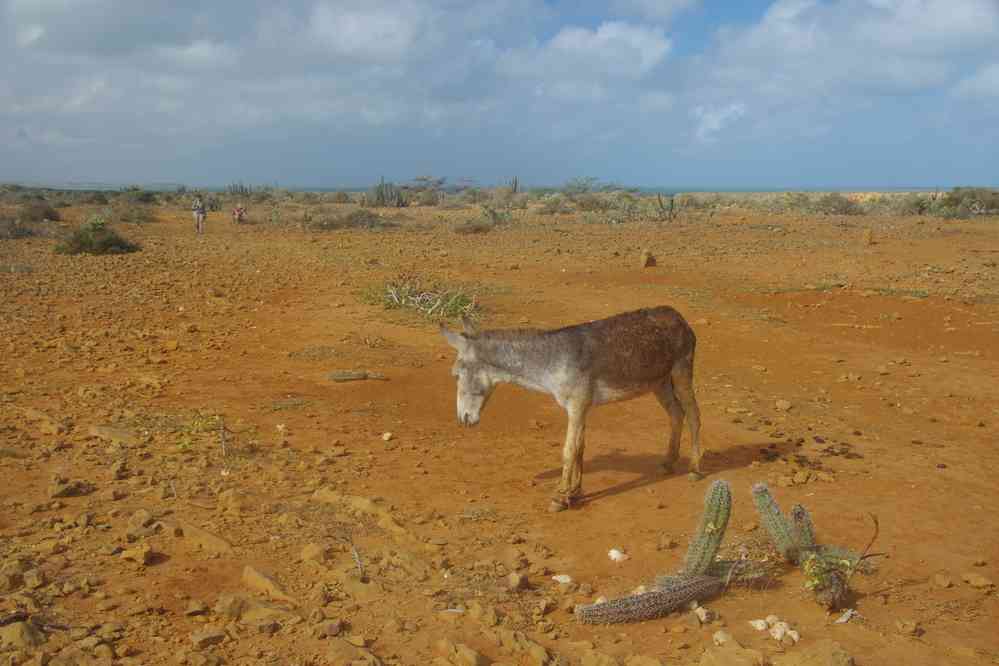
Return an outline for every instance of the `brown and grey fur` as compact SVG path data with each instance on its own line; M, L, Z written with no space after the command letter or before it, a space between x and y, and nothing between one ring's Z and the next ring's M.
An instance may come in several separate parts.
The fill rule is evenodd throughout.
M457 379L457 416L459 423L471 427L479 422L481 411L498 383L512 383L552 395L569 416L563 454L562 476L551 507L554 512L567 508L582 494L582 462L585 443L585 419L590 407L630 399L652 392L671 418L671 432L663 467L670 472L679 456L679 443L685 419L690 432L692 449L691 474L700 477L700 416L693 385L693 368L696 338L692 329L676 309L666 306L628 312L604 319L553 330L495 330L478 332L466 322L464 334L441 327L442 333L458 354L452 373Z

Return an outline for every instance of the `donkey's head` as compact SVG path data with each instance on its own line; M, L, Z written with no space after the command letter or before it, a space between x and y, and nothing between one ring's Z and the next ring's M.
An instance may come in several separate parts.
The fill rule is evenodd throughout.
M476 330L469 320L463 319L464 333L450 331L442 324L441 331L448 343L459 352L452 368L452 374L457 378L457 419L460 425L473 426L479 423L481 412L491 395L497 383L490 371L490 367L479 359L476 352L474 335Z

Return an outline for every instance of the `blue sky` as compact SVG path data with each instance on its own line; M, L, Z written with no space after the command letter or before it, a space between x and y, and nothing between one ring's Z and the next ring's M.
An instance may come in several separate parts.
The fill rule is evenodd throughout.
M383 177L400 181L427 174L492 184L517 176L525 183L554 186L581 175L632 185L713 188L892 187L999 183L999 0L611 0L607 2L518 0L301 0L281 4L250 0L143 2L112 0L0 0L0 181L223 184L238 181L296 186L362 186Z

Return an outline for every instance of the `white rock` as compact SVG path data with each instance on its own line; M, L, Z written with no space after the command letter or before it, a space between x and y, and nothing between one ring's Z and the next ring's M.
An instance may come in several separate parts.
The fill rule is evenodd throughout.
M560 584L567 584L572 582L571 576L564 574L558 574L552 576L552 580Z
M768 624L766 620L760 619L748 621L749 623L755 630L760 631L764 631L768 629Z
M599 596L594 600L593 604L597 604L605 603L609 600L604 596Z
M789 629L789 627L786 622L778 622L770 628L770 636L779 642L785 637Z
M768 626L771 627L780 622L780 618L775 615L768 615L765 619Z
M391 432L386 432L382 434L382 440L386 442L390 441L394 438L394 434Z
M615 562L622 562L629 559L629 555L618 549L614 548L609 551L608 555L611 560Z
M727 632L722 630L718 630L713 635L713 639L714 645L719 646L724 645L733 641L733 637Z
M701 624L707 624L711 622L715 619L715 613L712 611L702 606L700 606L694 610L694 613L697 617Z
M786 635L796 644L800 641L800 635L798 631L793 629L788 630Z

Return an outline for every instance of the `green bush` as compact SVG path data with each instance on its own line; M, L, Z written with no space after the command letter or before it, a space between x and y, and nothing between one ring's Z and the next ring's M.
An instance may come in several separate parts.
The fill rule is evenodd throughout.
M119 254L134 252L141 249L139 245L129 241L108 227L106 218L94 215L86 223L75 230L66 238L56 246L56 252L63 254L91 254L96 255Z
M607 198L595 193L584 193L573 196L572 200L577 209L584 212L601 212L609 210L612 206L612 202Z
M542 215L568 214L573 212L573 209L561 194L554 194L546 197L537 212Z
M61 215L57 210L44 200L33 200L21 206L18 215L18 219L23 223L39 223L46 220L55 221L61 220Z
M371 189L366 198L366 205L374 207L406 207L409 203L402 189L390 182L387 182L382 179L379 184Z
M812 206L813 211L817 213L832 215L857 215L863 212L861 208L858 204L839 193L828 193L821 196Z
M386 219L368 209L362 209L354 210L344 215L324 217L317 221L313 222L311 216L307 216L306 226L315 231L326 231L359 229L368 230L384 230L399 227L398 223Z
M351 202L351 199L348 193L344 191L338 191L333 194L332 198L332 202L336 204L346 204Z
M111 216L115 222L127 224L144 224L153 222L155 219L151 206L139 204L131 205L124 203L114 207Z
M415 202L421 206L437 206L440 202L440 196L438 192L431 190L424 190L418 192L415 197Z

